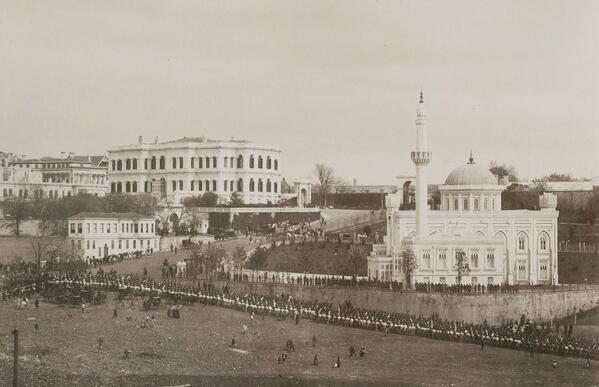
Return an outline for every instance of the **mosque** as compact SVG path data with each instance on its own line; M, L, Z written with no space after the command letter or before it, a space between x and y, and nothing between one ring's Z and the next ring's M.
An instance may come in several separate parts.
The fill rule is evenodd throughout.
M406 281L406 274L403 270L402 260L406 251L412 251L416 266L407 277L410 282L455 284L459 281L464 284L558 284L557 255L558 212L556 208L557 201L554 194L544 194L539 197L539 210L501 210L501 194L503 187L488 169L476 163L472 155L467 162L451 171L443 184L439 185L440 203L430 210L427 198L427 174L432 155L427 142L427 128L424 99L421 92L416 118L417 138L416 150L410 153L416 168L415 189L416 210L407 210L402 205L406 198L402 192L386 195L386 205L387 235L383 244L375 244L368 260L368 277L385 281L394 280L402 282ZM466 254L470 273L458 280L456 256L460 251Z

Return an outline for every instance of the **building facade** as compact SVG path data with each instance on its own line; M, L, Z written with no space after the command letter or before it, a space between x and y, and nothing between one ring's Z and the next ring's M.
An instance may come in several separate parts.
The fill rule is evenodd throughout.
M70 248L79 252L81 257L87 260L92 259L98 259L118 254L142 251L142 252L159 251L160 239L156 234L155 218L145 217L135 213L81 213L68 218L68 243Z
M72 154L58 158L46 157L38 159L12 158L1 167L0 190L0 201L15 197L27 199L42 198L48 198L53 199L75 195L79 193L87 193L103 197L108 191L107 159L102 156L77 156Z
M428 163L432 157L426 142L427 133L423 98L421 97L417 113L417 149L411 155L417 168L416 185L416 210L402 210L405 198L402 193L388 194L386 199L387 213L387 234L384 244L375 245L368 261L368 277L384 280L406 281L404 259L413 254L415 267L409 275L410 282L421 282L453 284L457 282L481 284L557 284L558 222L557 201L555 195L546 193L539 198L539 210L501 210L501 192L503 188L487 169L476 164L472 156L467 163L452 170L443 184L438 186L440 204L430 207L426 196ZM464 278L458 278L458 258L464 254L471 273Z
M195 138L186 138L160 143L144 143L140 137L138 144L112 148L108 151L110 188L110 192L141 193L152 193L161 200L179 204L185 197L201 195L206 192L213 192L219 195L221 202L227 202L233 193L237 193L246 204L275 203L281 198L281 150L273 146L238 140L222 141L210 140L205 137Z

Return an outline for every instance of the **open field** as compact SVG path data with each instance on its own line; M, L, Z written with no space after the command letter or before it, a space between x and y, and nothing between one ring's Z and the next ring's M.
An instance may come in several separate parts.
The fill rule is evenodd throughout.
M186 383L194 385L295 385L449 385L563 385L580 386L596 384L599 380L599 363L593 362L591 369L586 369L582 359L557 358L559 364L556 370L551 369L552 356L536 354L532 358L525 352L486 347L484 351L475 345L396 335L386 337L380 332L325 325L302 319L298 327L292 320L283 321L257 316L253 322L246 313L218 307L201 305L184 306L181 320L166 319L166 305L149 313L140 311L139 303L118 304L118 318L111 317L115 302L111 293L107 305L88 307L86 312L42 303L38 311L30 305L22 311L7 303L0 303L0 385L9 385L12 373L12 338L10 332L15 325L20 331L20 379L23 386L93 385L106 386L176 385ZM277 364L276 358L284 351L286 339L292 339L296 349L283 364ZM348 358L349 345L367 347L365 358ZM157 316L145 329L139 328L140 320L153 313ZM238 342L237 351L229 347L232 335L236 335ZM332 367L338 355L343 366L339 370ZM242 324L248 324L248 335L241 334ZM317 336L316 349L311 346L311 335ZM312 366L314 354L318 354L319 366ZM104 341L102 349L98 349L97 340L101 336ZM130 351L128 360L123 356L126 349ZM38 332L33 329L36 320L40 328Z
M32 247L31 243L32 237L24 236L17 237L11 236L0 236L0 264L5 265L5 264L14 263L14 257L21 257L24 262L30 262L32 259ZM65 238L59 237L52 237L52 238L57 246L62 246L66 243Z

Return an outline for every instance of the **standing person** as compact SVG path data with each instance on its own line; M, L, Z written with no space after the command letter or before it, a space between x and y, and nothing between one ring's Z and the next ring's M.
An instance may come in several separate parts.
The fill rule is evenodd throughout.
M244 324L243 323L242 329L242 333L245 335L247 332L247 326Z
M36 298L34 304L35 304L35 308L38 309L39 309L39 302L38 298Z
M113 318L117 318L118 312L116 305L113 310Z
M481 351L484 351L485 341L485 339L483 338L481 338Z
M359 351L361 359L364 356L365 352L365 348L362 346Z
M315 335L313 335L312 338L312 347L315 347L316 345L317 339Z
M231 343L231 347L233 348L236 348L236 339L234 334L232 337Z
M334 368L340 368L341 366L340 356L338 356L337 361L335 363Z
M83 313L85 313L85 310L86 306L85 302L82 302L81 307Z
M316 353L314 357L313 364L314 366L318 366L318 358Z
M176 245L174 248L175 255L177 255L178 248Z

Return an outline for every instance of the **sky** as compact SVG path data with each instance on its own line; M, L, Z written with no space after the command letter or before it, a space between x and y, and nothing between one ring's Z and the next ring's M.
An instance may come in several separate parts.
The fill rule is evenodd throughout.
M423 89L428 118L429 146L434 155L429 170L430 183L441 183L453 168L466 162L471 149L477 162L486 165L493 160L515 166L521 177L536 177L559 171L587 177L599 177L599 1L481 1L376 1L278 0L234 1L164 0L160 1L0 0L0 150L31 156L59 156L61 151L82 154L102 154L110 147L135 143L140 135L150 142L157 135L160 141L203 134L216 139L238 138L278 145L283 151L282 171L287 180L310 177L317 161L332 166L339 177L362 184L393 184L395 176L415 174L409 152L415 148L415 120L419 91Z

